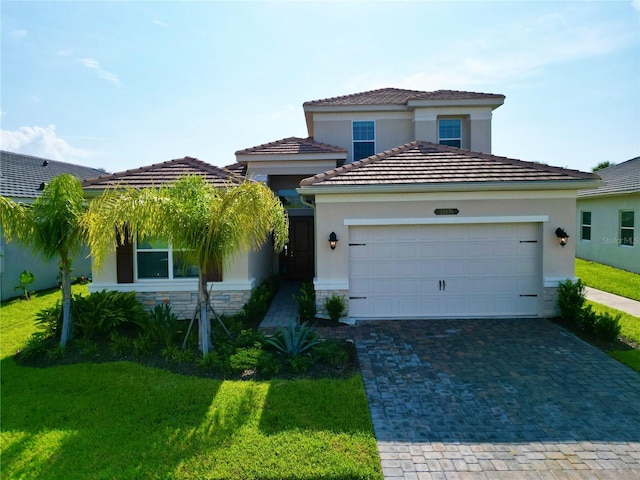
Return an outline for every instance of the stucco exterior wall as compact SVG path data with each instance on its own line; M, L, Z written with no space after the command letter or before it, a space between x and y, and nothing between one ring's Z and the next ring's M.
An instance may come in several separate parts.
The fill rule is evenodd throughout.
M378 153L399 146L414 140L413 135L413 121L410 112L373 112L360 112L323 114L319 113L314 113L314 139L319 142L341 147L347 150L347 162L353 162L352 127L352 121L375 121L375 151Z
M608 265L640 274L640 193L625 195L578 198L575 225L576 237L575 235L576 255L580 258ZM634 246L620 245L620 210L633 210L635 223ZM591 240L581 240L581 215L583 211L591 211Z
M316 291L349 290L349 226L344 224L346 219L394 219L400 223L404 219L427 219L431 221L441 221L434 213L435 208L457 208L460 213L454 217L463 224L465 218L482 217L487 219L486 223L491 223L491 218L510 217L549 217L541 225L542 232L541 259L542 282L541 289L545 289L545 315L552 315L553 301L548 299L553 296L559 281L574 277L574 243L570 242L565 248L561 247L555 234L556 228L563 227L574 239L575 191L526 192L507 191L503 192L469 192L394 194L329 194L316 196L316 269L317 275L315 281ZM338 247L332 251L326 240L333 230L339 238Z
M116 272L116 257L115 252L105 258L103 268L94 270L93 283L89 285L89 292L99 291L103 289L127 292L132 291L136 292L136 296L147 306L153 308L154 305L167 302L172 306L172 310L181 318L191 318L197 305L198 294L198 280L193 278L170 280L144 280L133 283L118 284ZM252 290L260 281L272 272L272 249L270 241L266 243L259 251L241 252L229 263L223 267L223 281L209 283L212 304L216 312L230 314L239 311L249 298Z
M34 282L28 286L29 292L57 287L59 274L58 259L47 262L36 256L27 249L13 243L6 243L6 239L0 236L0 301L22 295L21 290L15 290L15 286L19 285L19 276L22 271L27 270L34 274L35 278ZM72 259L72 277L91 277L91 262L87 257L89 251L86 250Z

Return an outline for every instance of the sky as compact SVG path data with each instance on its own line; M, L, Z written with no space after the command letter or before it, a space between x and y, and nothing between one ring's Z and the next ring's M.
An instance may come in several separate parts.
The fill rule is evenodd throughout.
M447 89L505 94L505 103L493 112L493 154L586 171L603 161L619 163L640 155L640 0L582 1L350 1L346 2L98 1L1 1L0 6L1 53L0 88L0 149L118 172L189 155L221 167L235 162L234 151L292 136L307 137L302 104L307 101L389 87L429 91Z

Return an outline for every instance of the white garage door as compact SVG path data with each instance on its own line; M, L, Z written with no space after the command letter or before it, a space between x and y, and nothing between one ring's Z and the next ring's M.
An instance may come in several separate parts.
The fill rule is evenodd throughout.
M529 316L538 314L541 287L540 244L538 224L531 223L505 224L351 226L349 232L350 278L350 315L357 318L425 318L515 316Z

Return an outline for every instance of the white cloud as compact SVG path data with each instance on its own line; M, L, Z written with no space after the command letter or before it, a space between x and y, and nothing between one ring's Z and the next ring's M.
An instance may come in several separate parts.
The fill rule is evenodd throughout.
M101 68L99 62L92 58L82 58L78 60L81 64L90 69L96 70L100 78L102 78L112 83L117 86L123 85L118 76Z
M19 153L27 154L62 161L75 161L88 158L93 155L91 152L73 147L67 143L64 139L58 137L55 131L55 125L50 125L47 127L41 127L37 126L29 127L21 127L17 130L12 131L6 130L0 130L0 145L3 150Z
M28 33L27 30L21 29L14 29L10 32L10 36L13 38L18 39L24 38L27 34Z
M468 37L438 55L431 57L428 67L399 81L402 87L433 90L441 88L451 89L466 88L476 85L488 85L518 81L536 76L544 70L553 66L614 51L628 42L631 38L617 30L614 24L601 24L577 25L560 14L550 14L498 31L486 30L475 32L478 41L470 42ZM633 0L639 4L640 0Z

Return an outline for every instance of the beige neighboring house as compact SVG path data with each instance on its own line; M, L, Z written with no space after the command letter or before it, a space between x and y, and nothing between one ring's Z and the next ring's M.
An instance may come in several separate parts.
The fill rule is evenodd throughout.
M0 151L0 195L25 204L33 203L42 193L45 186L55 176L66 173L72 174L81 180L96 177L105 173L101 170L49 159L4 151ZM36 256L27 248L21 247L15 243L7 243L0 231L0 299L4 300L20 295L21 291L15 290L20 273L26 269L34 274L36 280L29 286L29 290L41 290L58 286L58 260L47 262ZM72 276L91 276L91 262L83 253L72 260Z
M185 164L189 173L224 175L241 175L267 184L282 199L290 218L289 243L280 255L274 254L270 246L240 256L211 283L218 312L238 310L256 285L268 274L280 274L284 279L313 281L319 306L331 293L345 296L350 316L356 319L432 318L541 317L555 314L557 282L574 277L576 191L598 186L598 175L491 155L491 122L493 111L504 103L504 95L444 90L433 92L387 88L308 102L303 104L308 138L290 137L236 151L236 163L222 170L197 160L186 158L122 173L84 185L88 193L98 192L110 182L136 182L135 176L163 177L161 171ZM192 313L197 300L196 279L176 278L169 268L145 264L147 257L170 263L171 249L132 245L119 254L129 257L128 277L120 277L118 253L101 273L94 272L94 287L136 291L149 304L169 299L180 311ZM571 235L568 247L562 247L555 232L559 227Z
M640 235L638 235L638 226L640 211L640 156L621 163L608 167L597 172L604 182L598 189L579 190L577 199L576 250L577 257L633 272L640 273Z

